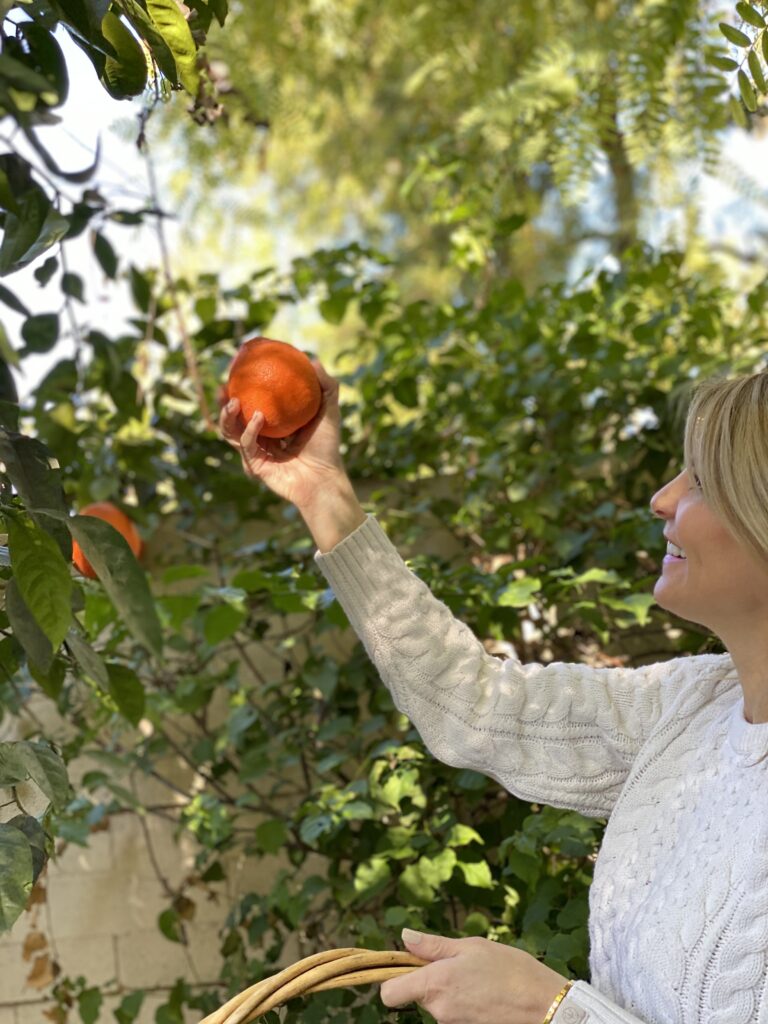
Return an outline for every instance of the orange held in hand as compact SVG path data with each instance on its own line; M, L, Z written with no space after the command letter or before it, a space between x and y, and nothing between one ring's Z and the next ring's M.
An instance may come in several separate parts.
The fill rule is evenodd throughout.
M235 397L240 401L241 414L246 425L257 411L263 413L265 421L260 434L270 438L284 438L300 429L315 417L321 405L322 394L318 378L310 359L302 352L286 342L257 336L243 343L231 364L227 383L222 391L223 403Z
M142 541L137 529L131 519L121 510L110 502L105 501L90 504L81 509L79 514L98 518L107 522L117 530L127 541L135 557L140 555L142 548ZM77 542L73 540L73 549L72 556L75 567L83 575L94 580L98 576Z

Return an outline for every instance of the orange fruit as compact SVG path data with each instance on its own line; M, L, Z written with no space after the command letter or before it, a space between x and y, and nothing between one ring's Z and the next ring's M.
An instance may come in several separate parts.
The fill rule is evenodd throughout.
M310 360L303 352L286 342L260 337L243 342L230 366L228 380L222 394L223 403L234 397L240 400L241 416L247 425L256 410L262 412L266 418L260 434L270 438L284 438L304 426L316 416L321 404L322 394L318 377Z
M82 508L79 514L96 517L109 523L126 539L135 557L141 555L142 545L142 540L134 523L123 511L109 501L103 501L90 504ZM96 579L97 575L91 564L85 556L79 544L73 540L72 558L75 566L80 573L89 578Z

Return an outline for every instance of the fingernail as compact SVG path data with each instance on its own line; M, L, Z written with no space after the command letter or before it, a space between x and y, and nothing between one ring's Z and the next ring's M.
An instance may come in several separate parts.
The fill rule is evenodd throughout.
M403 928L401 935L403 941L412 944L417 944L422 941L423 933L407 928Z
M236 406L236 399L230 399L228 403L226 408L229 413L233 412Z

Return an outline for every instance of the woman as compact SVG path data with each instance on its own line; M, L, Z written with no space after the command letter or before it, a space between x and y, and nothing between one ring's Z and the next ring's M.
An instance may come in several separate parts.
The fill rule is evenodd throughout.
M728 654L678 658L639 668L596 669L580 664L528 664L494 658L406 566L375 520L359 506L339 455L340 420L337 383L315 363L325 396L318 418L285 447L258 437L262 419L258 412L241 433L234 402L221 413L222 435L241 452L245 472L297 506L318 547L315 557L401 711L411 718L433 755L448 764L482 771L520 798L609 819L590 890L591 982L570 982L523 951L481 939L403 934L407 948L431 963L382 985L381 995L387 1007L417 1001L442 1024L722 1024L768 1024L768 372L703 382L692 399L684 438L685 469L652 496L651 512L663 520L668 553L653 593L658 603L670 612L707 627L724 641Z

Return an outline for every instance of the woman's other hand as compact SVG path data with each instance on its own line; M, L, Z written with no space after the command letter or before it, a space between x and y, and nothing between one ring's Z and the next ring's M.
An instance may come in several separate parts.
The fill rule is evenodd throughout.
M430 963L409 973L382 983L380 994L386 1007L397 1007L416 1002L431 1014L439 1024L541 1024L554 1000L568 980L522 950L480 938L454 939L436 935L416 933L404 929L403 939L408 951ZM420 934L420 941L412 940Z

